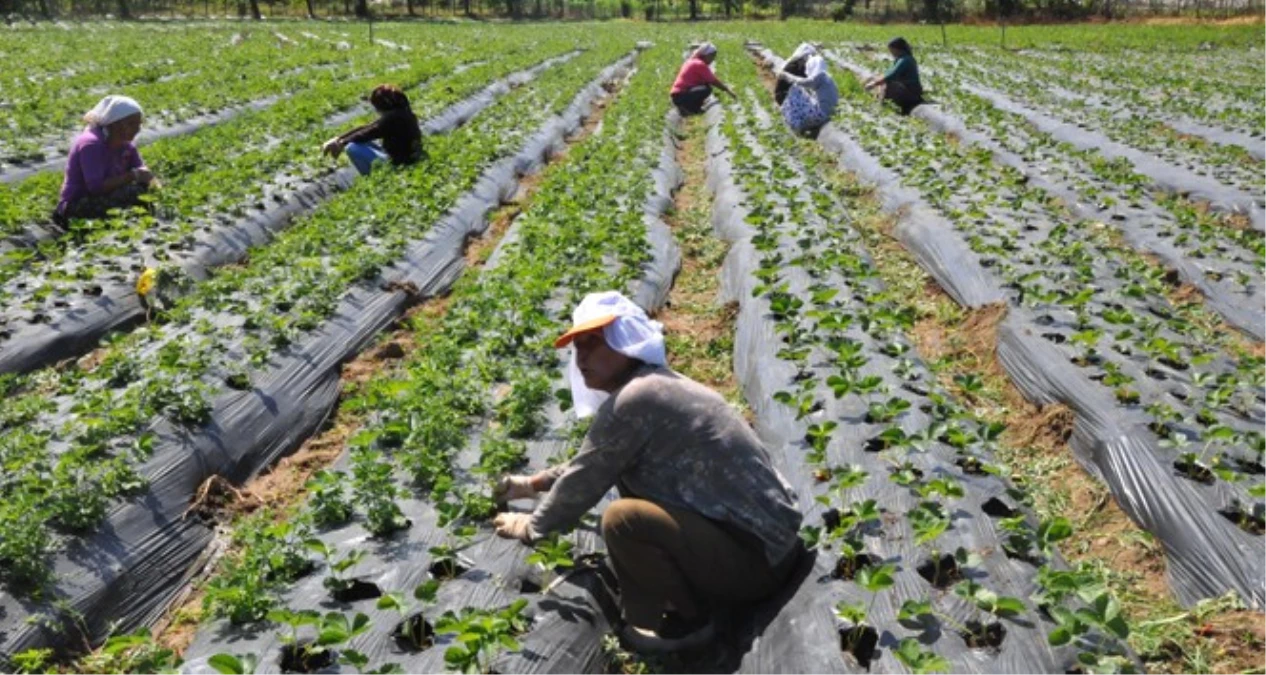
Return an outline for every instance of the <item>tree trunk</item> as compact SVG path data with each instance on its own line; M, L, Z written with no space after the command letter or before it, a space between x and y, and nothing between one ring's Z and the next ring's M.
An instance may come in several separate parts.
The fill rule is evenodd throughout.
M413 0L406 0L407 13L411 17L415 16L414 9L414 4Z
M355 7L355 15L359 18L364 18L368 16L369 12L367 2L367 0L356 0Z
M131 19L131 13L127 0L117 0L117 5L120 19Z
M45 19L52 19L53 17L52 11L50 6L48 0L39 0L39 5L40 11L42 15Z
M690 20L694 21L698 20L699 16L698 4L698 0L689 0L689 16Z
M463 0L463 10L464 14L468 17L472 16L471 0Z
M249 2L252 18L255 20L262 20L262 16L259 7L258 0L251 0ZM120 0L121 2L124 0Z
M307 15L309 19L315 19L316 17L314 9L313 0L305 0L306 4L307 11Z

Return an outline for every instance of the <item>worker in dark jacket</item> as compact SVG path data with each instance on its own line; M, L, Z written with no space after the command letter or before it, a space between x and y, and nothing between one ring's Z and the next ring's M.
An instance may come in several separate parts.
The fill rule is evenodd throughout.
M493 521L499 535L529 543L546 534L572 527L614 486L621 497L604 510L600 527L620 586L626 643L643 651L671 651L702 645L713 638L712 611L769 597L787 582L802 549L798 533L802 518L792 488L772 464L765 447L740 415L718 394L666 367L662 328L633 303L615 291L586 295L573 314L573 326L554 345L574 347L569 376L576 413L595 416L578 455L564 464L530 476L507 476L497 488L498 501L543 497L532 513L505 512Z
M412 164L420 160L423 155L420 126L407 97L401 89L393 85L380 85L374 89L369 98L371 104L379 114L379 119L325 142L322 151L336 157L345 150L352 163L362 175L367 175L375 162L388 160L394 165L399 166Z
M895 60L893 66L884 74L873 77L865 83L865 88L870 89L883 85L881 96L882 100L891 100L900 108L901 114L907 115L916 107L924 103L922 87L916 62L909 44L904 38L898 37L888 43L888 49Z

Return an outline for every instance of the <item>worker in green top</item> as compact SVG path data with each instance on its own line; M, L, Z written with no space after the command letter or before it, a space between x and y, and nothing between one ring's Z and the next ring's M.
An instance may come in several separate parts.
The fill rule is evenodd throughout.
M907 115L916 107L924 102L922 88L918 72L918 67L909 44L904 38L898 37L888 43L888 48L895 61L893 65L885 74L872 77L864 84L867 89L883 86L880 96L882 100L891 100L899 107L902 115Z

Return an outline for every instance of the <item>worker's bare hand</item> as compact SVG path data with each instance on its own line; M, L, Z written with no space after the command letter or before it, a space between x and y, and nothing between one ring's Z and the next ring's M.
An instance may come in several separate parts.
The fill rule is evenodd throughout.
M509 475L501 478L493 491L493 496L496 503L501 504L514 500L534 498L537 494L537 490L532 485L532 476Z
M148 185L155 179L152 173L149 169L141 167L133 170L133 174L136 182L142 185Z
M331 139L324 143L322 147L322 152L333 157L337 157L343 150L343 146L336 137L335 139Z
M496 516L493 523L497 535L510 539L517 539L525 543L531 543L531 514L526 513L508 512Z

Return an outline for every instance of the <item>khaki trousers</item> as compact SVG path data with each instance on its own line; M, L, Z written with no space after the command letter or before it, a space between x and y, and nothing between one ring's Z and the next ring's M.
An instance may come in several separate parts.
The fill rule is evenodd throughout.
M780 563L777 570L767 561L762 543L756 537L718 523L692 511L667 507L642 499L619 499L611 504L603 514L601 528L619 584L622 608L626 622L641 628L658 630L664 612L670 607L687 619L693 619L717 606L751 603L769 596L780 587L790 573L791 564Z

